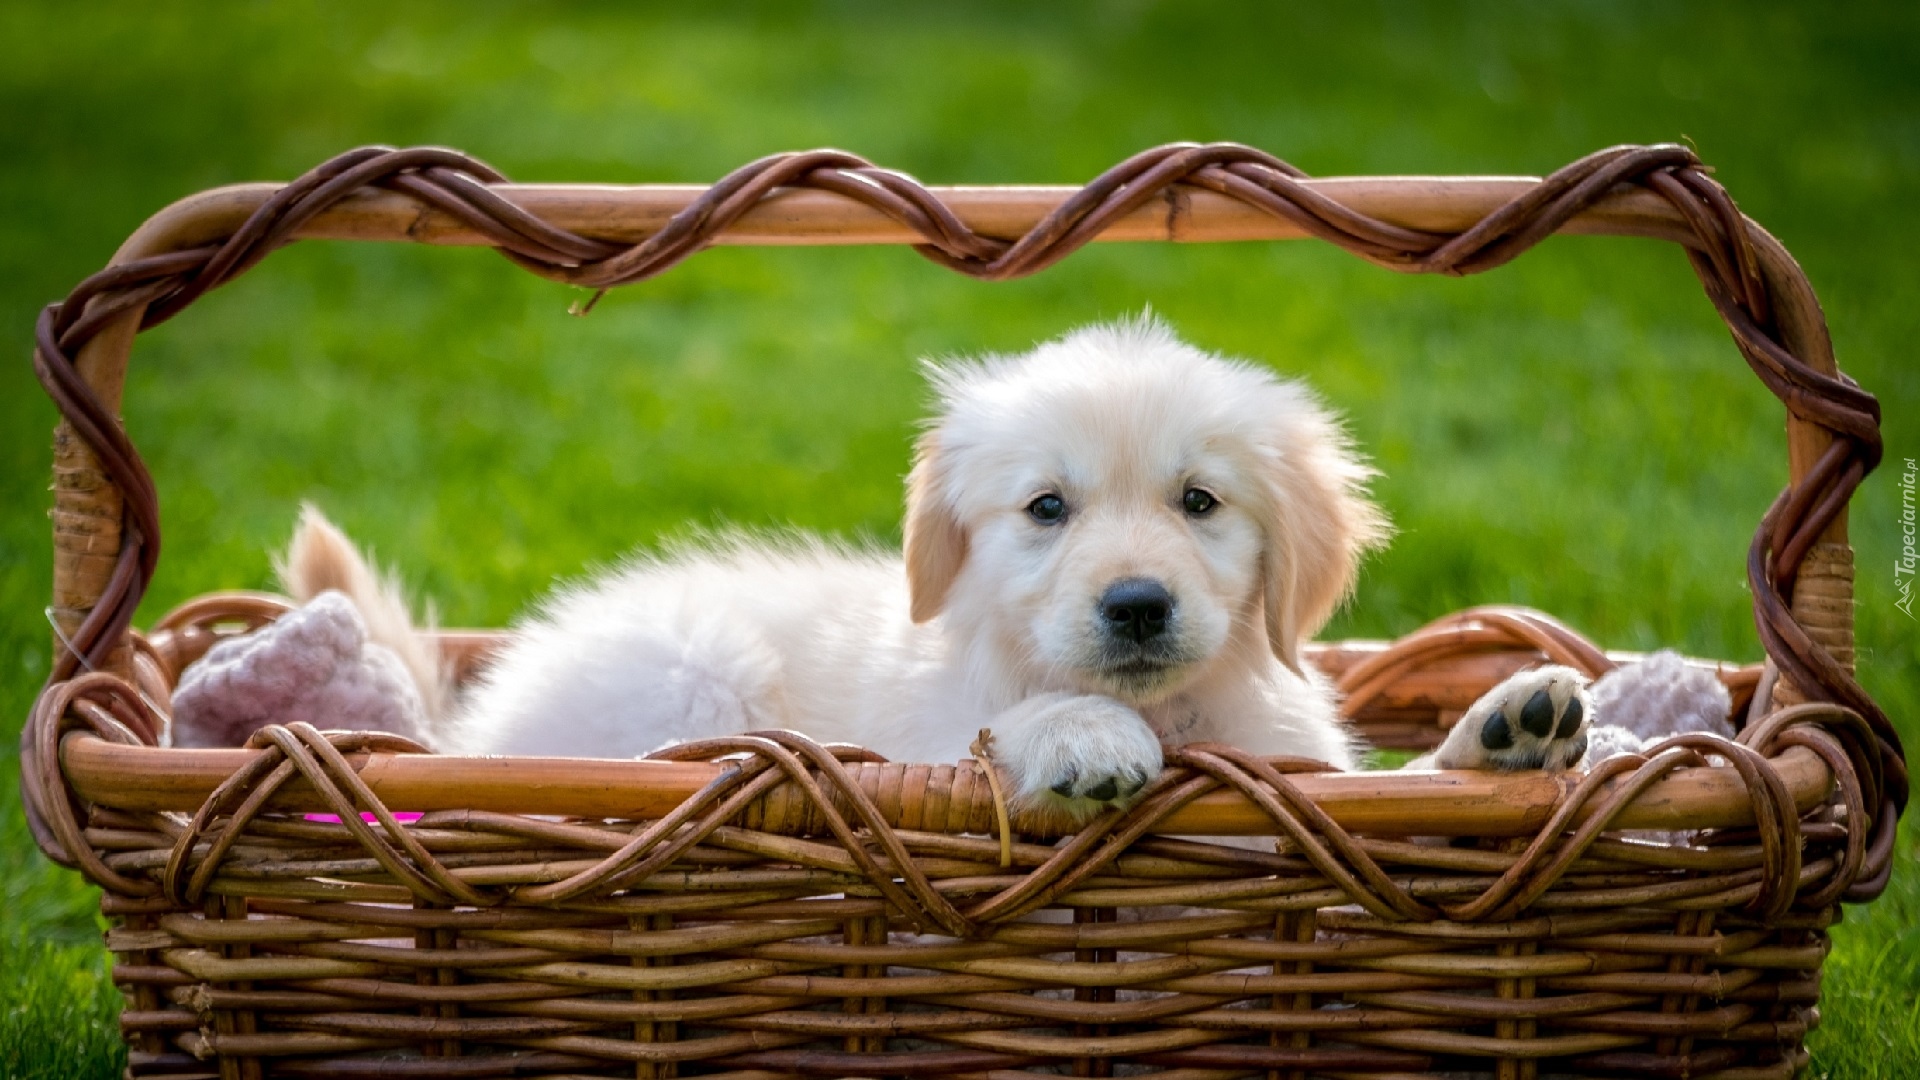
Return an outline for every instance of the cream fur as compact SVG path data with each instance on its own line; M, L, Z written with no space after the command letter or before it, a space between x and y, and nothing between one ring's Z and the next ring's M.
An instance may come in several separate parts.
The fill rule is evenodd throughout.
M455 706L437 711L437 745L451 752L604 756L639 755L669 742L776 727L866 746L898 760L955 762L984 727L1023 802L1084 814L1135 789L1161 767L1161 742L1221 741L1260 753L1301 755L1349 768L1355 752L1326 680L1299 662L1299 648L1349 592L1360 556L1385 538L1385 520L1363 493L1369 475L1329 412L1301 385L1187 346L1151 317L1083 329L1018 357L929 366L942 414L920 442L909 482L904 558L813 541L732 541L634 561L611 573L562 589L515 629L511 644ZM404 605L316 515L305 517L287 583L298 596L320 583L342 588L362 606L377 641L404 634ZM1129 577L1158 580L1175 598L1158 670L1115 672L1116 645L1098 615L1102 591ZM1041 525L1026 511L1037 495L1051 493L1068 506L1059 524ZM1186 512L1183 493L1198 486L1219 501L1204 517Z

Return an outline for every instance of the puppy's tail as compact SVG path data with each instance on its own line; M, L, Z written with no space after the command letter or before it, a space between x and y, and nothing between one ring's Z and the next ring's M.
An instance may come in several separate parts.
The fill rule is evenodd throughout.
M361 615L371 639L396 654L416 681L431 729L442 728L453 701L453 671L432 641L416 630L399 578L379 573L345 534L310 503L304 504L289 549L274 565L284 591L302 604L330 588L346 595ZM432 630L433 616L428 611L425 629Z

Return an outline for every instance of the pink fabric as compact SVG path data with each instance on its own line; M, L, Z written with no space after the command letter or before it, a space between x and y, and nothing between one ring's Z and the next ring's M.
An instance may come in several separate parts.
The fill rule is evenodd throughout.
M185 669L174 692L171 744L177 747L227 747L243 745L253 731L268 724L305 721L322 730L379 730L417 740L424 734L424 707L417 686L398 657L388 648L368 641L364 621L347 597L331 589L259 630L220 641L202 659Z
M341 819L337 815L327 814L310 814L304 815L307 821L330 823L340 823ZM424 815L419 812L393 812L392 816L398 821L404 823L417 821ZM378 823L378 819L373 813L364 812L360 815L367 823Z

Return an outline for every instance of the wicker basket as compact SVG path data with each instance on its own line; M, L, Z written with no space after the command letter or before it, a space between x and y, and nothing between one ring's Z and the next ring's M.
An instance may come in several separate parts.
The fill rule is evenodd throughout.
M1222 145L1160 147L1124 162L1083 188L931 188L838 151L781 155L747 165L711 188L519 186L448 150L355 150L290 184L218 188L162 210L37 326L36 368L65 418L55 437L56 666L23 735L23 792L42 849L103 887L133 1076L995 1076L1397 1076L1418 1072L1786 1078L1805 1062L1830 924L1883 889L1908 780L1894 729L1854 680L1846 501L1880 456L1877 403L1836 371L1818 304L1795 262L1678 146L1610 148L1543 179L1310 178L1258 150ZM1739 701L1737 743L1692 734L1583 774L1331 773L1313 763L1189 745L1137 802L1063 838L1006 813L990 767L896 763L782 734L723 739L645 761L438 757L392 736L273 726L236 750L157 749L173 679L221 634L258 625L285 609L275 598L231 593L191 602L142 636L130 627L159 551L154 486L116 418L132 338L289 241L317 237L493 246L534 273L598 289L647 277L712 243L906 243L954 270L994 280L1036 272L1093 239L1202 241L1317 236L1393 270L1463 274L1493 268L1560 231L1645 236L1681 244L1753 370L1786 404L1792 482L1762 519L1747 564L1766 667L1714 666ZM1550 659L1598 673L1618 662L1547 617L1519 609L1474 609L1394 642L1319 646L1311 658L1338 679L1352 718L1378 746L1428 747L1474 697L1520 667ZM441 645L464 662L482 661L496 635L444 633ZM1270 852L1191 838L1271 836Z

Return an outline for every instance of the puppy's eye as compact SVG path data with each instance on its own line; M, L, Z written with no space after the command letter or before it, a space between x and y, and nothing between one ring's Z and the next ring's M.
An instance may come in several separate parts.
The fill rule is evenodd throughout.
M1049 493L1035 498L1026 508L1028 515L1038 523L1046 525L1056 524L1065 517L1067 506L1060 496Z
M1210 493L1198 487L1186 489L1183 498L1183 507L1189 515L1196 517L1206 516L1217 507L1219 501Z

